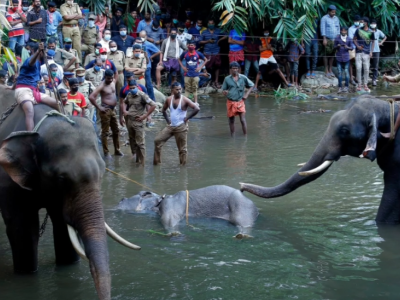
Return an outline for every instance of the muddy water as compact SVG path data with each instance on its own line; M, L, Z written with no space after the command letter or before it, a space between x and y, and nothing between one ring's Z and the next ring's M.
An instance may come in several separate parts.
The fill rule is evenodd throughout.
M163 231L157 215L124 213L112 210L121 198L135 194L143 188L108 173L104 174L103 189L106 221L124 237L143 247L139 253L122 247L110 240L109 244L113 299L364 299L398 299L400 295L398 284L400 280L400 227L377 228L373 222L378 207L383 186L382 173L375 164L364 160L346 157L335 163L322 178L282 198L267 200L248 195L261 211L253 232L253 239L239 241L231 238L237 232L235 227L223 221L213 220L190 220L192 227L185 226L183 221L179 229L184 235L170 239L148 231ZM108 162L108 167L151 188L158 193L173 193L180 190L193 189L215 184L224 184L235 187L242 181L272 186L280 183L297 170L296 165L307 160L323 134L332 113L344 107L346 102L312 100L305 102L287 101L278 105L272 98L251 98L247 104L249 135L245 139L239 129L236 138L229 137L225 103L222 98L200 99L203 116L216 116L214 120L199 120L190 122L188 167L178 167L178 156L174 140L167 143L163 151L164 164L160 167L152 167L153 137L165 125L160 121L154 129L146 133L148 155L145 168L138 167L129 156ZM33 276L17 276L12 271L11 251L1 221L0 228L0 297L7 300L34 299L96 299L91 276L86 262L66 267L55 266L50 223L40 243L39 254L40 271ZM315 110L320 108L333 111L325 114L298 114L302 110ZM380 91L389 95L399 91Z

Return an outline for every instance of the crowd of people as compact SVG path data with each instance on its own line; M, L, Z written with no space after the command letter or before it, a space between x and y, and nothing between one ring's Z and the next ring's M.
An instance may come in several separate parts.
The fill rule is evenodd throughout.
M56 100L63 104L63 109L68 115L84 116L101 127L101 139L105 156L109 154L107 140L110 128L116 155L122 155L119 146L119 125L127 126L132 153L140 163L144 164L145 154L145 135L144 126L152 127L151 114L155 107L155 90L161 87L162 73L166 72L172 96L168 98L162 110L168 125L155 139L154 165L161 162L161 147L171 136L175 136L179 150L181 164L186 164L187 142L187 121L200 111L197 94L198 88L208 84L217 89L222 89L227 99L227 108L231 135L235 132L234 123L236 115L240 117L243 133L247 133L245 114L245 102L250 92L257 90L261 81L276 77L286 86L298 86L300 58L305 55L307 69L306 78L314 78L317 65L320 39L324 50L325 77L334 77L332 68L335 57L339 75L339 92L348 92L349 83L357 85L357 90L369 92L368 84L370 64L373 71L372 85L377 85L380 46L385 42L386 37L377 27L377 21L355 15L352 27L341 27L334 4L329 6L327 14L319 20L315 19L315 33L312 39L301 41L292 38L285 46L271 36L272 29L264 28L262 37L246 36L246 32L237 32L234 28L225 34L211 18L205 23L188 7L185 12L186 20L181 20L168 9L159 7L155 4L153 13L145 12L141 15L136 8L130 13L135 25L129 26L120 7L112 15L107 6L102 14L95 15L72 0L68 0L58 9L54 2L48 2L46 11L39 0L22 0L21 7L19 0L12 0L5 16L12 27L9 32L9 48L18 54L24 46L30 53L30 58L23 63L13 80L16 100L24 108L27 130L33 130L33 105L42 102L60 110ZM229 63L228 75L221 84L220 73L225 61ZM6 84L6 74L0 71L0 84ZM255 84L247 78L252 68L255 75ZM225 58L221 49L225 43L229 49ZM356 68L356 78L352 77L354 61ZM393 81L398 79L384 76L384 80ZM283 66L285 74L281 71L279 65ZM342 87L342 78L346 83ZM165 111L170 110L170 117Z

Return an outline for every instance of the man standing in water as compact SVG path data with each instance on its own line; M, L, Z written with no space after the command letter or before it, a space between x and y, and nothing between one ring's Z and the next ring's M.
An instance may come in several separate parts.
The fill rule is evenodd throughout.
M164 144L173 136L175 136L176 143L179 151L180 165L184 166L186 164L187 154L187 138L188 126L187 124L188 120L195 116L201 109L187 97L182 96L182 87L180 83L174 82L171 87L172 92L172 96L168 97L165 102L162 111L168 125L156 136L155 141L154 165L157 165L161 163L161 151ZM188 107L193 108L188 117L187 114ZM170 118L166 112L169 107L170 111Z
M245 117L245 101L248 97L254 87L254 83L245 76L241 74L239 74L240 66L237 62L230 63L231 75L227 76L224 80L222 87L223 93L228 98L227 105L227 113L229 120L229 124L230 128L231 136L233 136L235 132L235 116L239 116L241 122L244 135L248 134L247 133L247 125ZM245 94L245 87L249 89L247 91Z
M119 141L119 133L118 122L117 117L115 112L115 108L117 104L115 83L114 82L114 72L108 68L105 72L105 79L94 91L89 97L90 102L94 105L99 112L101 121L101 125L102 129L101 138L104 154L106 158L110 156L108 148L107 138L107 134L111 126L113 142L116 156L123 156L123 154L120 150ZM96 97L100 94L101 98L101 105L99 106L96 101Z

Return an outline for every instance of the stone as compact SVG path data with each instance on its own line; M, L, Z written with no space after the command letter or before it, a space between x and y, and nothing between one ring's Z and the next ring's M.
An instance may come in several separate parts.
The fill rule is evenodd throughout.
M315 70L315 75L316 75L314 79L308 78L307 80L306 75L304 73L300 80L301 84L302 87L307 88L312 88L321 87L328 88L332 86L334 87L338 86L338 79L336 78L328 78L326 77L324 72L316 71Z
M320 88L318 89L317 90L316 88L315 93L319 95L322 94L326 95L327 94L331 94L331 93L330 89L326 89Z
M159 91L154 87L154 89L155 101L160 103L164 103L166 99L166 96L162 93Z

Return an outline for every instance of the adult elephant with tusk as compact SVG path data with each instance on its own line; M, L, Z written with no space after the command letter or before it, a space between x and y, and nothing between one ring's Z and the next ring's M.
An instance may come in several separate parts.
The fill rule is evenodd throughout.
M16 272L31 273L38 269L39 210L44 207L52 220L56 264L71 264L79 260L78 252L80 256L88 259L99 300L111 299L111 281L109 269L109 257L107 243L107 232L119 242L133 249L141 248L122 239L105 224L100 189L100 183L106 167L98 149L97 138L92 123L85 118L77 117L68 118L58 114L49 115L50 107L40 104L34 106L34 119L37 129L33 132L26 132L24 112L18 105L0 126L0 206L12 252L14 268ZM79 242L78 234L82 242L83 246Z
M339 111L332 116L328 127L322 139L307 163L302 164L300 171L291 176L288 180L277 186L268 188L251 184L241 183L241 190L249 192L264 198L271 198L283 196L306 184L315 180L327 171L332 164L343 156L363 157L372 161L376 159L379 166L384 172L384 190L376 218L376 223L396 224L400 223L400 134L396 134L393 141L380 134L392 131L393 123L399 111L398 105L393 106L388 102L377 99L366 94L354 100L343 110Z

